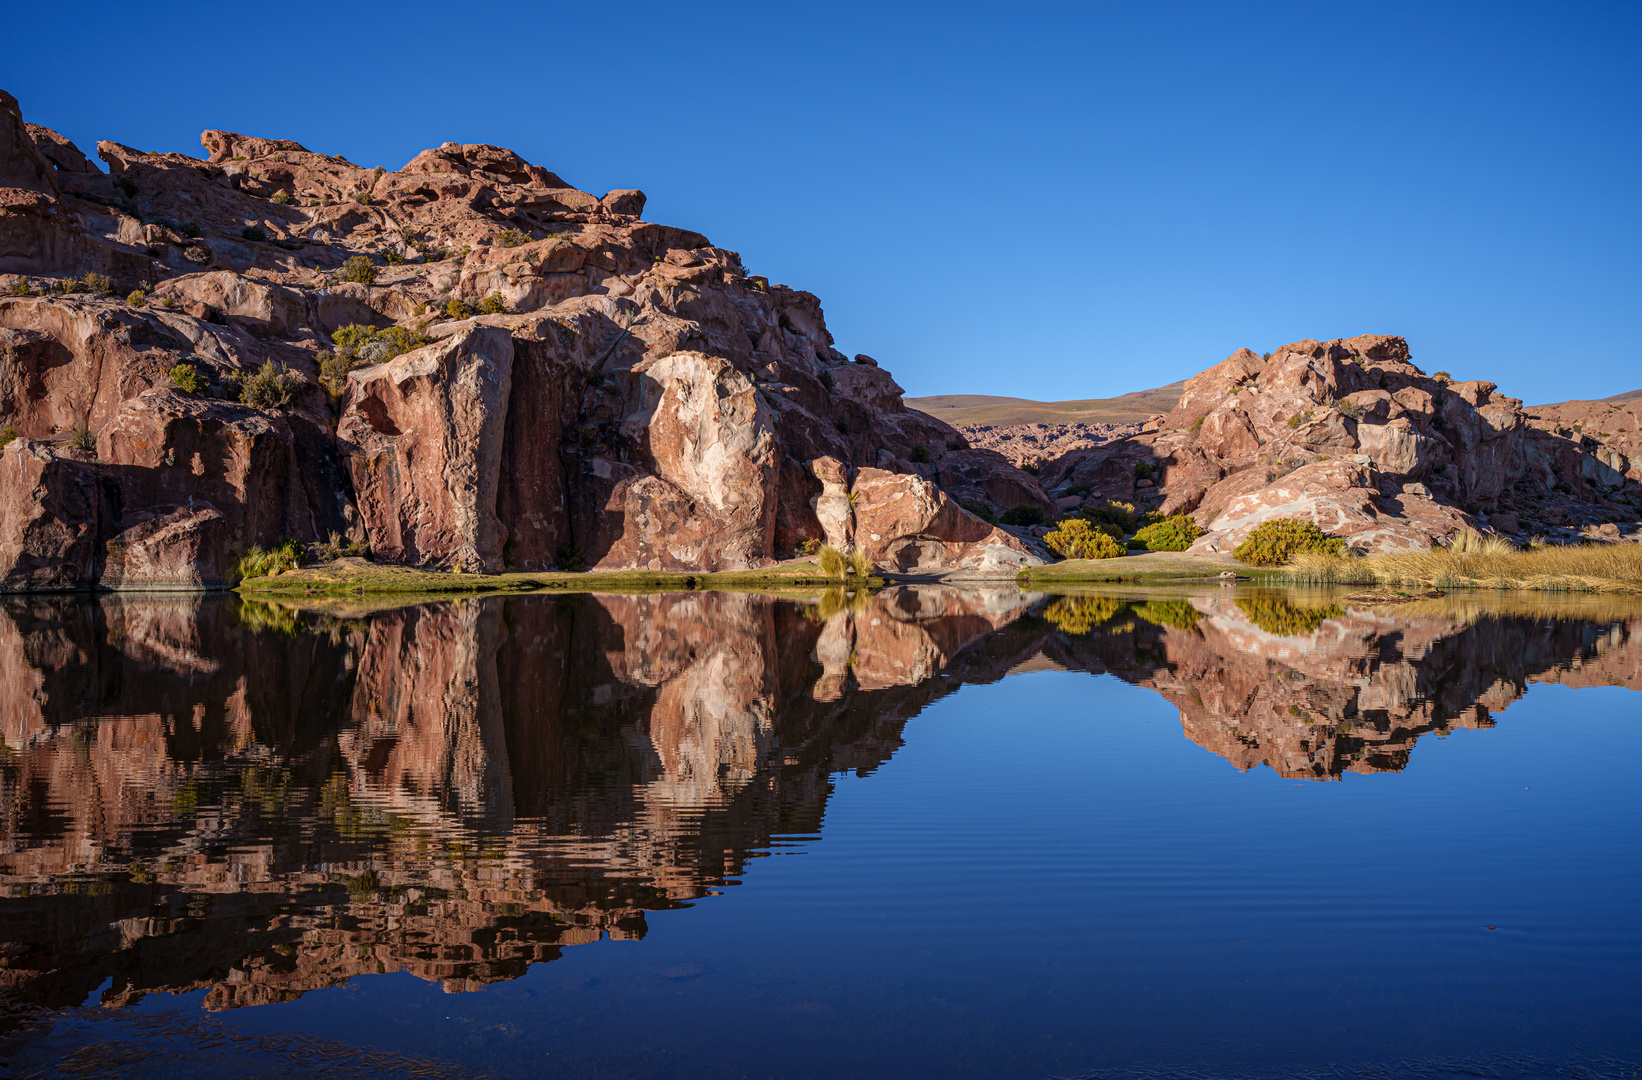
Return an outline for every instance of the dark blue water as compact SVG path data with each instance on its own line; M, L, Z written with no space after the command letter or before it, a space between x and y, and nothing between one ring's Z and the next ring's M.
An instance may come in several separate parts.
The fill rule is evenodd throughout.
M563 1077L1019 1077L1101 1075L1439 1074L1459 1058L1511 1075L1624 1075L1642 1056L1642 741L1642 613L1560 620L1548 613L1459 620L1434 637L1430 618L1375 616L1373 633L1349 647L1320 642L1352 616L1288 638L1251 628L1222 595L1190 629L1118 616L1078 634L1045 619L1042 600L984 630L965 612L906 622L939 645L934 668L865 629L879 609L831 614L862 624L839 698L817 703L827 643L807 640L824 624L771 609L709 628L726 646L716 655L672 622L645 656L672 658L671 680L621 684L643 698L615 716L601 676L556 682L555 722L586 730L558 732L553 791L531 791L520 734L523 681L575 663L578 634L632 657L643 628L618 615L593 628L586 613L444 626L448 648L496 652L503 689L490 717L507 763L456 753L435 782L346 762L365 742L331 730L356 725L370 666L370 618L352 624L354 686L337 716L315 718L319 734L199 752L195 800L100 837L99 875L66 870L0 902L8 987L30 1007L6 1048L19 1077L73 1054L113 1073L163 1073L181 1063L301 1074L374 1047L381 1068ZM1337 658L1357 657L1358 701L1395 684L1406 693L1393 710L1412 750L1392 768L1294 780L1261 763L1245 770L1182 732L1238 717L1176 704L1226 693L1232 668L1265 673L1241 694L1251 716L1270 692L1321 721L1319 700L1347 685ZM51 999L52 961L29 947L122 859L155 869L160 848L174 852L176 888L159 907L196 904L194 924L148 934L137 952L111 939L61 964L83 982L106 970L90 1004L132 987L193 983L87 1011ZM461 961L555 902L560 911L644 909L638 925L481 978L460 994L398 966ZM420 939L395 937L393 870L427 882L466 866L445 927ZM8 869L20 881L27 851L64 843L74 811L35 794L35 824L9 830ZM273 871L239 870L244 890L284 891L283 906L225 913L242 892L204 884L199 868L278 850ZM640 738L666 712L672 734L720 740L688 777ZM219 793L284 756L284 809L252 811ZM1096 646L1150 664L1150 685L1059 667ZM361 808L343 826L297 794L340 775ZM203 1011L287 962L289 999ZM222 640L288 652L332 640L310 628L268 639L221 631ZM1574 643L1540 676L1512 682L1546 633ZM315 883L374 860L376 881L341 892ZM1316 728L1339 742L1376 721L1363 712ZM348 976L302 990L304 974L328 965ZM882 687L866 648L908 680ZM400 671L428 710L452 705ZM52 752L96 759L83 734ZM1445 690L1471 680L1470 702L1438 704ZM323 1049L247 1037L297 1032ZM357 971L374 948L387 974ZM494 807L499 786L514 803L502 821ZM442 682L486 695L483 678ZM1270 753L1268 729L1243 736Z

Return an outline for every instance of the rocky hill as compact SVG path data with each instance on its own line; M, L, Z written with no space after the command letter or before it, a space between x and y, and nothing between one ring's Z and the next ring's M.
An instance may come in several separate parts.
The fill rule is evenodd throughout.
M1229 552L1262 521L1281 516L1305 517L1362 552L1428 548L1465 528L1513 536L1637 538L1642 483L1642 401L1573 402L1527 409L1486 381L1458 382L1416 366L1402 337L1366 335L1325 342L1301 340L1264 355L1244 349L1188 381L1178 405L1133 437L1070 453L1042 466L1040 480L1062 501L1127 501L1168 514L1192 514L1207 531L1193 550Z
M851 362L834 348L817 297L746 273L737 254L696 233L642 221L644 194L622 189L597 198L499 146L445 143L392 172L309 151L292 141L205 131L206 160L99 142L106 175L60 134L24 122L16 100L0 92L0 484L0 588L186 587L227 582L236 552L289 540L368 547L377 560L470 572L571 566L693 571L767 566L815 539L865 549L878 564L898 570L1006 571L1036 561L1030 541L962 509L961 502L995 515L1022 504L1053 508L1040 484L994 452L972 448L952 426L906 408L894 379L867 356Z
M1169 410L1178 402L1184 386L1183 381L1105 399L1087 399L1045 402L1019 398L981 395L941 395L906 399L907 406L936 417L960 428L977 425L1121 425L1140 422Z

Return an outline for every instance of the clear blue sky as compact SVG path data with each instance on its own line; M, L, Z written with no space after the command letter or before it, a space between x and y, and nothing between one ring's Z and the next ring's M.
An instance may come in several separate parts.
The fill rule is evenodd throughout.
M444 140L506 144L588 191L637 186L650 196L647 218L700 230L772 278L819 294L840 348L878 356L911 394L988 393L1053 399L1112 395L1186 377L1245 345L1263 351L1290 340L1371 332L1403 333L1424 368L1489 379L1532 403L1642 388L1642 3L1110 4L617 4L29 4L10 9L1 86L19 97L28 118L63 131L90 154L97 139L199 154L198 132L211 127L285 138L389 168Z

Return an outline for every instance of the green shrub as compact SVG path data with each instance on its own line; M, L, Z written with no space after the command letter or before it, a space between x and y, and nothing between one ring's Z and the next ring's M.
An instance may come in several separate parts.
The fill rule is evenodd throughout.
M236 561L235 570L237 577L241 579L275 576L300 566L303 552L301 544L292 538L270 549L252 547L240 555Z
M990 524L996 524L998 519L988 506L979 502L962 502L958 504L965 510Z
M1133 532L1138 528L1159 519L1155 513L1138 513L1135 504L1108 500L1104 506L1083 508L1082 513L1085 518L1096 524L1110 524L1118 527L1120 535Z
M1313 419L1314 413L1313 409L1305 411L1291 416L1287 422L1288 426L1292 429L1296 429L1305 423L1309 422Z
M1065 558L1088 559L1101 559L1117 557L1125 554L1122 545L1107 532L1082 518L1072 518L1062 522L1044 537L1045 542L1053 552Z
M1236 604L1255 625L1265 632L1280 636L1298 636L1313 633L1326 619L1342 615L1343 609L1335 604L1312 607L1297 606L1281 593L1269 590L1261 590L1249 595L1237 597Z
M31 295L32 290L27 276L20 276L10 287L10 295L15 296L27 296Z
M347 387L347 374L357 366L353 355L341 353L328 353L321 360L319 366L319 378L322 387L333 401L341 397Z
M2 448L19 437L18 433L14 427L7 425L0 429L0 448Z
M279 205L289 205L292 200L290 194L283 189L276 192L271 198L272 202Z
M126 300L129 306L136 308L140 308L146 305L146 299L147 295L145 291L141 289L136 289L127 295Z
M244 404L260 410L267 411L285 407L291 404L294 396L302 384L301 377L290 371L282 364L269 360L254 374L240 379L239 400Z
M1342 399L1335 402L1336 410L1346 417L1353 420L1360 420L1364 414L1364 410L1361 404L1347 399Z
M58 281L56 287L58 292L63 295L68 295L76 291L77 283L75 279L71 278L65 278Z
M496 243L503 248L513 248L530 242L529 235L515 228L506 228L497 236Z
M574 545L566 545L558 548L556 555L556 567L561 572L580 573L587 571L587 565L585 557L580 548Z
M447 317L453 320L462 320L472 317L473 311L459 299L453 298L447 302L445 309Z
M355 203L363 205L371 205L373 200L370 194L365 192L356 192L351 195L351 198Z
M825 389L830 392L834 389L835 381L831 373L823 370L818 375L818 379Z
M851 576L858 578L866 578L872 576L877 569L864 549L858 547L849 554L847 560L848 570Z
M505 313L506 308L503 300L499 293L493 293L482 299L479 310L483 314L498 314Z
M822 544L817 553L818 566L822 573L829 577L842 578L846 576L846 559L842 552L828 544Z
M917 463L929 463L931 460L930 452L925 444L916 444L911 449L909 457L910 461Z
M1450 373L1446 371L1438 371L1432 374L1433 380L1446 385L1448 382L1452 381L1452 377Z
M177 364L168 373L172 383L176 388L186 393L203 393L209 386L209 379L198 372L194 365L188 364Z
M379 270L368 256L362 255L354 255L346 260L339 275L341 281L362 283L368 285L374 284L377 278Z
M1040 474L1040 466L1038 462L1034 461L1023 461L1019 467L1023 471L1031 475L1036 476Z
M1029 527L1041 524L1045 521L1044 511L1038 505L1022 503L1004 512L1000 520L1002 524L1018 527Z
M1185 551L1205 531L1188 515L1177 515L1144 527L1136 532L1134 539L1142 547L1151 551Z
M369 546L362 541L348 540L336 531L332 531L327 540L310 545L309 552L316 561L332 561L344 557L367 557L370 552Z
M1278 566L1287 563L1293 555L1304 552L1314 552L1329 555L1344 555L1346 548L1344 539L1327 537L1314 523L1294 518L1274 518L1262 523L1253 530L1245 541L1237 546L1233 554L1238 561L1257 566Z
M255 242L267 241L267 233L261 227L252 225L243 228L241 232L242 238L248 241Z
M385 263L391 266L400 265L405 262L405 257L403 253L397 249L390 248L382 251L382 256Z
M95 437L86 423L81 422L71 430L67 443L69 449L77 451L94 451L96 447Z
M134 179L129 176L121 175L115 178L115 182L127 198L133 197L137 194L138 187Z
M113 292L113 283L109 277L95 272L88 272L81 278L85 290L95 295L107 295Z

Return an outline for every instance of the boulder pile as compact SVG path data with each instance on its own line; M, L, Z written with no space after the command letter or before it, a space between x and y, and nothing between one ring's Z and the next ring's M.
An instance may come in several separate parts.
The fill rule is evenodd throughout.
M291 541L367 548L379 562L478 572L558 568L705 570L762 568L827 539L911 572L1002 572L1040 561L1031 537L984 521L1021 506L1054 511L1039 481L944 423L904 407L901 388L874 360L837 351L816 297L747 272L739 256L697 233L643 221L644 194L622 189L597 198L499 146L445 143L396 170L368 168L285 141L207 130L205 160L99 142L105 174L59 133L24 122L16 100L0 91L0 590L187 587L227 584L239 552Z

